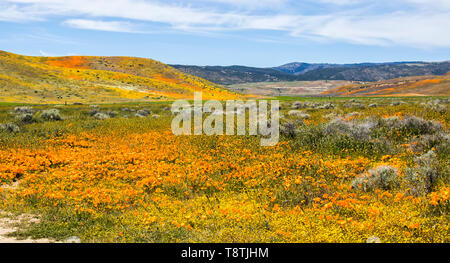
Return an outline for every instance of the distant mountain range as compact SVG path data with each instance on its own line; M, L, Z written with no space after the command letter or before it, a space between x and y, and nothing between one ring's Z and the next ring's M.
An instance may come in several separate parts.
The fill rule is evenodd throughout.
M211 82L223 85L230 85L243 83L260 82L294 81L298 79L297 76L292 74L283 72L274 68L259 68L240 66L203 66L181 65L169 65L187 74L192 75L209 80Z
M299 81L332 80L360 81L367 82L379 81L402 77L414 76L437 75L443 75L450 72L450 61L443 62L403 62L381 63L341 64L315 64L295 62L272 68L260 68L240 66L202 66L180 65L169 65L183 72L200 77L221 85L230 85L243 83L260 82Z

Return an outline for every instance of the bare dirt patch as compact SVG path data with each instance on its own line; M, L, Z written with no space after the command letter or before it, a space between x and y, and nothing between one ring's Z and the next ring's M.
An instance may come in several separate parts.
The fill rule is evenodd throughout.
M20 239L15 237L8 236L17 231L21 226L25 227L31 224L39 223L39 217L35 215L29 214L23 214L16 216L10 213L5 212L0 210L0 243L46 243L55 242L49 239L32 239L28 238L24 239ZM0 186L1 190L12 191L17 188L19 182L15 182L10 185L6 185Z
M19 226L28 225L34 223L38 223L39 219L36 215L24 214L17 216L12 215L6 212L0 211L0 243L44 243L55 242L49 239L29 239L31 238L23 239L19 239L15 237L11 237L8 235L18 230Z

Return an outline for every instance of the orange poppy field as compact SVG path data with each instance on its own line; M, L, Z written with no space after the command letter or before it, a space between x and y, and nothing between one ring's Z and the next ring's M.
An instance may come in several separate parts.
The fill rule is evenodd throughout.
M280 101L282 113L280 143L271 147L260 147L260 136L174 136L170 128L172 116L168 102L98 105L38 105L0 104L0 208L3 216L34 215L38 220L20 224L15 232L8 234L17 238L47 238L59 242L76 235L83 242L429 242L434 243L449 242L449 127L448 98L419 97L415 98L284 98ZM139 114L143 109L150 114Z

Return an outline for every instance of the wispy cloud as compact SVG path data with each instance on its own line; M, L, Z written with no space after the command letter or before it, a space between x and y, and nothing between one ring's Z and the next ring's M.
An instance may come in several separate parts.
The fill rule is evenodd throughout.
M101 21L97 20L77 19L71 19L64 21L63 25L64 24L71 27L81 29L95 30L104 31L119 32L138 33L140 32L135 25L129 22L115 21Z
M317 0L318 2L330 4L339 5L351 5L363 2L365 0Z
M246 8L251 10L269 8L274 9L278 9L286 6L286 4L290 1L288 0L198 0L199 2L204 4L209 3L219 3L236 7Z
M353 43L371 45L387 45L391 44L406 45L410 45L423 47L440 46L450 46L450 34L445 33L450 26L449 14L439 14L435 15L419 14L409 15L411 14L398 13L391 15L383 15L367 17L352 16L340 17L329 17L315 24L311 23L308 27L303 27L293 31L293 34L297 36L313 36L326 39L331 39L347 41Z
M186 5L184 1L174 0L168 2L135 0L25 0L5 0L3 11L0 11L0 21L24 21L32 19L46 19L55 15L67 18L63 25L82 29L139 33L143 31L139 30L139 23L157 24L162 28L193 32L208 32L246 30L273 30L285 32L291 36L331 41L340 41L370 45L402 45L418 47L450 47L450 35L448 31L450 24L450 0L380 0L376 1L364 0L307 0L310 6L316 6L318 11L305 13L302 8L297 7L298 1L288 0L195 0ZM360 5L369 3L375 8L361 8ZM327 9L327 5L333 5L337 8ZM334 10L326 13L320 10ZM223 5L230 7L224 9Z
M0 3L0 21L13 22L19 22L37 20L43 20L43 14L27 8L16 6L18 5L12 5L4 3Z

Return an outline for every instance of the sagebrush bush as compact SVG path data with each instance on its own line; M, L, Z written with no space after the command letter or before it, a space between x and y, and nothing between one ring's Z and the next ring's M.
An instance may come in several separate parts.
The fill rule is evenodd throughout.
M341 118L336 118L332 120L325 125L324 130L326 134L341 134L346 133L350 131L350 122L347 122L345 121Z
M444 132L439 132L435 134L429 134L423 135L418 138L413 139L410 144L411 145L411 149L416 152L423 152L428 151L434 148L436 152L448 152L450 148L450 135Z
M35 120L32 114L26 113L22 114L18 114L15 118L17 121L23 123L28 124L34 122Z
M414 116L408 116L404 118L403 118L400 123L400 129L407 131L412 134L417 134L415 135L424 134L432 134L434 133L442 130L442 126L440 123L431 121L425 120L422 118Z
M143 115L139 113L137 113L133 116L141 118L144 118L149 115Z
M412 193L416 195L421 195L432 192L440 180L444 179L444 176L440 169L437 157L434 151L430 150L425 154L419 157L415 158L416 167L407 169L405 174L405 178L410 185Z
M146 108L144 108L142 109L137 111L137 114L144 115L142 116L147 116L151 114L151 110Z
M346 108L357 108L361 109L365 108L365 105L360 103L351 103L349 104L344 104L343 107Z
M306 108L306 104L296 101L298 102L295 102L290 106L295 109Z
M21 114L33 114L35 111L32 107L28 106L22 106L20 107L15 107L14 109L14 113Z
M9 132L14 133L20 132L20 130L19 126L16 126L18 125L11 123L7 123L9 124L0 124L0 131L5 131Z
M289 116L294 116L301 119L309 119L310 117L310 115L302 111L296 110L290 110L288 113Z
M315 107L317 109L334 109L335 107L335 105L331 103L328 103Z
M430 110L435 111L441 114L443 114L447 111L447 107L446 105L448 102L448 100L442 99L435 99L437 100L430 101L426 103L423 104L427 110Z
M109 115L101 112L96 113L93 117L94 117L94 118L99 120L103 120L111 118Z
M353 189L358 189L364 191L371 191L375 189L388 190L394 189L400 185L400 181L398 177L398 170L390 166L380 166L375 169L371 169L366 173L357 177L353 180L351 185Z
M112 118L117 117L119 113L115 111L107 111L106 114Z
M390 128L391 129L397 129L401 127L401 121L400 117L396 116L392 116L382 119L382 124L386 127Z
M299 128L296 134L296 143L300 146L315 149L319 149L339 154L343 154L351 152L354 153L356 152L365 156L371 155L388 154L393 150L390 141L381 136L379 132L377 134L378 122L371 119L367 119L363 121L346 121L341 118L336 118L326 123L317 126L313 125L306 125Z
M96 114L101 112L99 108L95 107L93 108L87 113L91 116L95 116Z
M366 141L372 139L371 135L372 131L377 125L373 120L368 119L362 122L356 123L358 122L352 122L346 121L340 118L336 118L329 122L325 126L325 132L329 135L342 136L346 136L352 139L359 141Z
M281 125L280 130L280 134L291 138L295 137L297 125L297 123L292 121L290 122L288 122Z
M40 117L44 120L49 121L57 121L62 120L62 118L60 114L59 110L55 109L48 109L50 110L45 110L41 113Z

